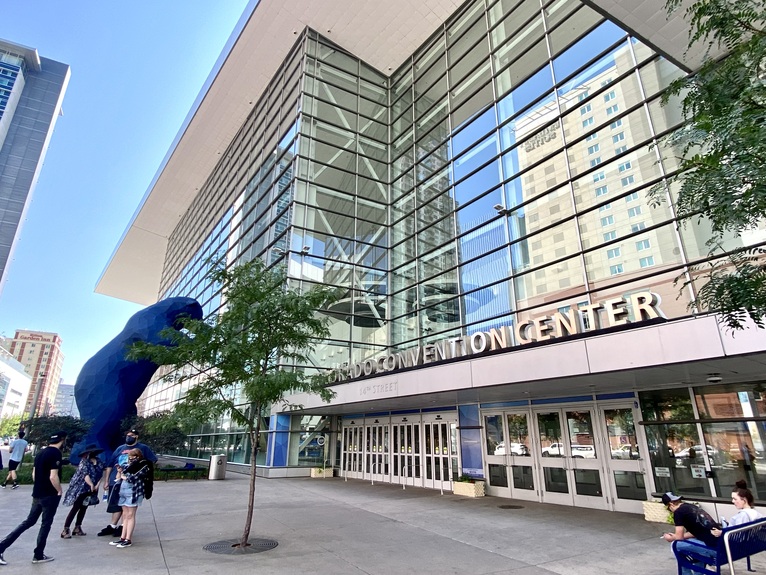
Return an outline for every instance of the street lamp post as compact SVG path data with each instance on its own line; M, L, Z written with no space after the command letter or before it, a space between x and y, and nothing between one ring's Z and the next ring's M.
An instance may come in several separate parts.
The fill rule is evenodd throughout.
M44 380L46 373L41 373L36 386L34 397L30 409L30 414L29 419L33 419L35 417L36 413L41 390L43 386Z

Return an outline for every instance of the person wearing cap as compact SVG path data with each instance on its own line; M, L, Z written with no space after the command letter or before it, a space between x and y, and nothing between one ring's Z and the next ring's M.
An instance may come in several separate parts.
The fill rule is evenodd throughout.
M61 475L63 460L61 449L64 445L67 435L66 431L60 431L49 438L49 445L38 453L34 461L33 477L32 504L28 517L22 522L0 542L0 565L5 565L4 553L16 540L23 533L37 523L38 519L42 516L42 520L33 557L32 563L42 563L52 561L53 557L45 556L44 551L49 533L62 496Z
M157 457L153 452L150 447L145 444L138 442L139 433L138 429L131 429L126 432L125 443L116 449L109 460L104 473L104 485L108 487L107 499L108 503L106 511L112 514L110 523L96 535L101 536L111 536L122 539L122 527L119 523L122 516L122 508L119 502L120 483L117 482L118 467L125 469L128 465L129 451L135 448L140 449L143 454L143 459L150 461L152 464L157 462Z
M18 487L16 470L20 465L22 461L28 445L28 442L24 439L25 431L19 430L17 439L12 442L10 446L10 454L8 466L8 472L2 486L3 490L6 486L9 480L13 481L12 489L17 489Z
M103 475L104 465L97 457L104 451L94 444L90 444L82 450L81 459L76 472L70 481L69 486L63 500L64 506L72 506L71 510L67 516L61 534L61 538L70 539L74 536L86 536L82 528L82 523L90 502L95 495L95 502L98 503L98 491ZM76 515L76 520L74 530L70 532L70 527Z
M669 542L678 541L676 548L680 554L688 553L689 560L696 565L704 568L705 562L698 557L709 557L713 563L717 554L717 539L721 534L721 527L706 511L695 505L685 502L682 497L669 492L662 495L662 501L673 515L675 529L674 533L664 533L663 538ZM693 571L687 568L682 568L681 575L693 575Z

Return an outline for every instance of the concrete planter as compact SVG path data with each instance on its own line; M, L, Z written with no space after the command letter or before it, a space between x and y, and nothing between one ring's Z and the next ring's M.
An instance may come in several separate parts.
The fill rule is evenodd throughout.
M669 511L663 503L659 501L644 501L643 504L644 515L646 521L668 524Z
M469 497L481 497L485 496L484 481L476 481L472 483L468 482L453 482L453 494Z
M311 469L311 474L309 475L313 478L333 477L333 467L323 468L316 467Z

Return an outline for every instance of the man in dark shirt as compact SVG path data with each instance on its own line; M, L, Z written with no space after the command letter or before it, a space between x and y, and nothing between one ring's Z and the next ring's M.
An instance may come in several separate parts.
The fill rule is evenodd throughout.
M42 521L33 555L32 563L45 563L54 559L45 555L44 550L54 517L57 511L62 493L61 483L62 455L61 451L66 439L66 432L60 430L50 438L48 447L41 450L35 458L33 474L32 506L28 517L0 542L0 565L7 564L3 556L4 552L12 545L21 534L36 524L42 514Z
M717 538L721 535L720 527L708 513L695 505L683 501L682 497L669 492L662 495L662 501L673 514L675 529L675 533L666 533L662 536L667 542L678 541L676 548L679 553L693 552L697 556L711 559L708 563L712 563L716 555ZM706 564L703 560L697 559L690 553L689 557L692 563L702 566ZM682 570L682 575L694 575L690 569L686 568ZM704 547L700 546L700 542Z
M126 432L125 443L115 449L111 457L107 462L103 477L104 477L105 492L108 492L106 513L111 513L111 523L96 534L100 536L112 536L116 538L122 538L122 526L118 526L122 513L122 508L119 504L119 488L115 488L117 473L118 466L124 468L128 466L128 454L130 450L136 448L141 450L145 459L153 463L157 462L158 458L149 446L138 441L139 433L138 429L131 429Z

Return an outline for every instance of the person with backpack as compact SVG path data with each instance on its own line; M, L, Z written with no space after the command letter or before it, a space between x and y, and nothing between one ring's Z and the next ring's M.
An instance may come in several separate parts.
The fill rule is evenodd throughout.
M157 462L158 458L149 446L138 441L139 433L137 429L131 429L126 432L125 443L116 448L107 462L107 466L104 473L105 499L107 503L106 511L111 514L111 522L99 532L97 536L111 536L117 538L122 538L123 525L119 525L122 514L122 509L118 502L119 496L119 489L116 482L117 466L128 467L128 453L135 448L141 450L144 459L153 464Z
M662 495L662 502L673 515L675 529L674 533L666 533L661 537L669 542L677 541L676 550L680 553L690 552L688 556L691 562L704 568L705 562L699 556L710 558L709 563L713 563L717 554L717 538L721 536L721 526L707 512L696 505L683 501L682 497L669 492ZM681 575L694 575L690 569L686 568L681 570Z
M119 504L122 508L123 526L122 537L117 541L109 542L118 548L124 548L132 546L132 537L135 527L137 509L147 494L147 486L152 480L152 463L146 459L140 449L134 448L129 451L127 467L117 466L117 483L119 487ZM151 497L151 487L149 494Z

